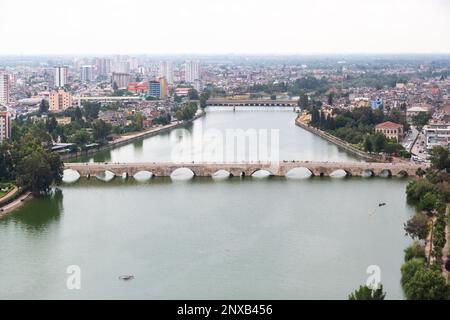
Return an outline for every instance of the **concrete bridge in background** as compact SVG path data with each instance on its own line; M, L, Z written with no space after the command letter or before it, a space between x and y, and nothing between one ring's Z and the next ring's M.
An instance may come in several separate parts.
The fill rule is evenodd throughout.
M196 163L190 162L182 163L160 162L138 163L64 163L64 169L69 169L77 171L81 176L86 177L97 176L107 171L112 173L116 176L134 176L136 173L144 171L152 173L155 177L168 177L176 170L180 168L186 168L192 171L195 176L205 177L212 176L220 170L224 170L233 176L250 176L254 173L260 170L268 171L272 176L285 176L292 170L296 168L305 168L309 170L313 176L330 176L335 172L342 169L349 176L397 176L401 177L406 176L415 176L418 168L426 170L427 164L400 163L346 162L325 162L303 161L280 161L278 162L213 163Z
M275 107L273 106L284 107L290 107L294 108L298 106L298 101L294 100L267 100L255 99L249 100L227 99L210 99L206 101L206 106L229 106L233 107L240 106L268 106Z

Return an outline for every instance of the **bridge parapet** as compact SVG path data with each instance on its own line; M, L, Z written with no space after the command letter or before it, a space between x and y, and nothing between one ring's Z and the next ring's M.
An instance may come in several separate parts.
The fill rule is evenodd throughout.
M411 176L415 176L418 168L426 169L428 165L420 164L398 163L380 163L358 162L347 163L343 162L322 162L300 161L282 161L278 162L259 162L237 163L173 163L167 162L155 163L65 163L65 169L71 169L77 171L82 176L93 176L108 170L118 176L122 176L125 172L128 176L132 176L141 171L149 171L155 176L170 176L172 172L179 168L188 168L197 176L211 176L216 172L220 170L226 170L234 176L238 176L243 175L248 176L259 170L266 170L275 176L285 176L291 170L295 168L306 168L316 176L329 176L334 172L338 170L344 170L348 175L355 176L363 176L364 173L371 172L374 176L378 176L385 172L393 176L398 176L404 174Z

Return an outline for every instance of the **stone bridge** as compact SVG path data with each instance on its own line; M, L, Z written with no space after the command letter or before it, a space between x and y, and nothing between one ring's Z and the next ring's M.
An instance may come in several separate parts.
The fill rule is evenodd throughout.
M211 106L265 106L292 107L297 107L298 105L297 100L278 100L246 99L210 99L206 101L206 105Z
M272 176L286 176L289 171L296 168L305 168L309 170L313 176L329 176L338 170L343 170L349 176L415 176L418 168L427 169L427 164L399 163L382 163L360 162L324 162L302 161L281 161L279 162L257 162L235 163L195 163L191 162L185 163L157 162L141 163L65 163L64 169L71 169L77 171L82 177L89 177L104 173L106 171L112 172L116 176L132 176L139 172L144 171L150 172L155 176L169 176L177 169L182 168L186 168L191 170L195 176L213 176L218 170L225 170L233 176L250 176L257 171L262 170L269 171Z

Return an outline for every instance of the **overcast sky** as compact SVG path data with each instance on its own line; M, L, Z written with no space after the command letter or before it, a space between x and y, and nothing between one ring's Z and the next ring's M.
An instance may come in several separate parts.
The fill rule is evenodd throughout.
M150 54L191 53L208 54L212 53L285 54L334 53L450 53L450 0L63 0L0 0L0 54L24 54L135 53Z

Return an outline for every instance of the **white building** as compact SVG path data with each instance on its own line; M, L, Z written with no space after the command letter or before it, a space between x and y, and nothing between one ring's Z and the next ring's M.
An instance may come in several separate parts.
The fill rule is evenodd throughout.
M0 112L0 143L10 138L11 136L11 127L10 114L7 112Z
M173 63L165 61L161 61L160 63L159 70L159 75L160 77L164 77L168 83L169 84L173 84Z
M426 146L429 150L436 146L442 146L448 148L450 144L450 124L444 123L431 123L423 126L423 131L425 135Z
M200 65L199 61L192 60L190 61L186 61L185 68L185 81L188 83L194 83L195 80L199 80L200 78Z
M108 76L111 72L111 59L105 58L97 58L96 61L96 69L97 75L102 76Z
M68 67L66 66L56 66L55 68L54 83L55 87L59 88L63 87L67 84L68 72Z
M10 97L11 83L9 75L6 73L0 73L0 104L7 105L10 103Z
M81 68L81 72L80 79L83 81L93 81L94 79L94 66L92 65L83 65Z

